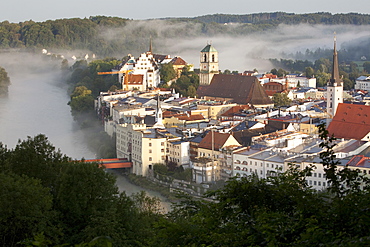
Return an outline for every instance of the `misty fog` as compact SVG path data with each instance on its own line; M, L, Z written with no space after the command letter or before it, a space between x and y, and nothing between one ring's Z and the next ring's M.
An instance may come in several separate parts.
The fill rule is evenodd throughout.
M60 72L60 60L56 61L52 61L49 57L35 54L23 53L4 53L0 55L0 66L6 69L11 81L9 88L9 93L7 97L0 98L0 141L9 148L14 148L18 139L25 140L28 135L32 137L39 134L45 134L53 145L63 153L73 158L80 159L83 157L88 158L95 158L94 154L87 149L87 145L84 142L84 136L78 125L74 122L70 112L70 107L67 105L69 98L67 91L67 85L61 81Z
M318 48L327 49L333 49L333 44L334 32L336 32L337 40L337 48L340 50L343 44L356 46L356 42L361 42L361 38L370 38L370 27L365 25L360 26L348 25L312 25L308 24L292 25L281 24L276 29L259 32L254 32L247 35L239 35L237 31L248 24L229 23L223 27L229 34L221 35L216 30L214 35L205 35L201 33L201 23L190 23L159 20L150 20L148 21L133 21L123 28L119 29L102 30L101 35L107 42L113 42L122 39L128 39L131 43L130 36L133 34L138 35L142 38L136 40L138 49L131 51L117 51L117 58L121 58L129 53L137 56L148 49L150 36L153 37L153 52L157 54L169 54L172 56L180 56L185 59L188 63L194 64L195 68L199 68L199 51L210 42L219 52L219 62L221 71L226 69L242 71L256 68L261 72L269 71L273 68L268 59L271 58L290 58L288 57L281 57L285 54L294 54L297 52L305 52L306 49L315 50Z

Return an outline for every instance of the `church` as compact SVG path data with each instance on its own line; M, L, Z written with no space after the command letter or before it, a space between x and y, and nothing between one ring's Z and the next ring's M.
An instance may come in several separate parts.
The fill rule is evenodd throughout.
M256 77L243 75L228 75L219 73L218 58L218 52L212 45L208 44L200 53L200 84L197 90L198 97L208 100L213 100L229 102L241 104L248 104L258 108L269 108L273 107L273 103Z

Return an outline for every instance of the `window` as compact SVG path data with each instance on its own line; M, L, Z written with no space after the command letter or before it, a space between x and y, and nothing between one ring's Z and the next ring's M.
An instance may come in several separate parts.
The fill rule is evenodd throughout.
M319 180L318 182L318 186L321 186L321 182Z
M314 177L317 177L317 173L314 173Z
M321 173L318 173L318 177L321 178Z
M152 157L149 157L149 161L152 161Z
M153 146L152 145L152 143L149 143L149 147Z
M317 185L317 183L318 182L314 181L314 185Z
M323 186L326 186L326 184L327 183L323 182Z
M164 146L164 142L161 142L161 146Z
M149 149L149 153L152 153L152 151L153 150Z
M164 153L164 149L161 149L161 152Z

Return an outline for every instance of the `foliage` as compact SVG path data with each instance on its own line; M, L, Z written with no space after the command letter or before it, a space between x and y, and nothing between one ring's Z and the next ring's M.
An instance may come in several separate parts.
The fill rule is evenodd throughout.
M8 92L8 88L10 84L10 80L6 71L4 68L0 67L0 96L2 95L6 95Z
M168 64L163 64L160 69L160 76L164 83L166 83L173 79L175 79L177 75L175 70L174 69L172 64L170 63L166 63Z
M288 106L291 104L291 100L288 97L286 93L275 93L272 98L272 100L274 103L274 105L275 107Z
M47 231L47 225L49 224L52 205L52 197L49 192L48 188L42 186L40 180L23 176L12 174L8 174L1 172L0 175L0 223L0 236L1 234L0 243L3 246L15 246L17 242L30 237L39 232Z
M196 89L198 88L199 84L199 76L196 72L192 71L189 71L187 67L185 67L182 72L181 76L175 82L171 84L171 88L174 88L180 95L185 96L192 97L196 95Z

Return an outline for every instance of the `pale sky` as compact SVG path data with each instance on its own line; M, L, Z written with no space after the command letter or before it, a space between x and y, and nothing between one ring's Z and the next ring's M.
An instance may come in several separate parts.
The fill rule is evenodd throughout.
M29 20L40 21L77 17L82 18L99 15L120 17L138 20L139 19L145 19L171 17L191 17L217 13L228 14L246 14L264 12L274 12L279 11L291 13L313 13L317 12L346 13L353 12L366 14L370 14L370 5L367 0L311 0L307 1L287 0L275 1L277 0L261 0L257 1L243 0L169 0L96 0L22 0L2 1L0 12L0 21L7 21L16 23Z

